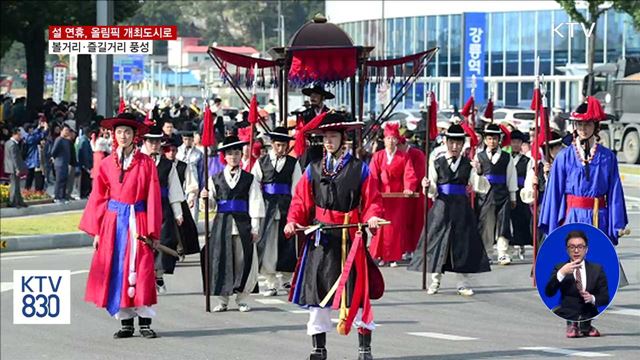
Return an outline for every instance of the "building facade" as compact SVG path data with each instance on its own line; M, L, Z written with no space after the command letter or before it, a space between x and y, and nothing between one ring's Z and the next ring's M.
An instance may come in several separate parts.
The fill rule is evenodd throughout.
M498 105L528 106L532 97L535 77L535 58L540 57L540 74L544 74L550 106L565 110L573 109L579 100L586 68L590 29L572 21L565 11L554 1L326 1L326 10L329 20L341 26L352 38L355 45L376 46L371 56L375 58L399 57L439 46L439 51L397 108L406 109L418 108L423 101L428 88L434 89L442 106L460 106L469 95L472 75L477 75L476 103L484 103L490 95ZM609 9L602 15L592 36L596 37L595 64L615 62L622 56L640 56L640 35L633 25L630 15ZM381 111L377 101L375 84L369 84L365 91L365 110ZM338 88L338 103L348 103L346 88ZM391 86L392 92L400 87L400 82Z

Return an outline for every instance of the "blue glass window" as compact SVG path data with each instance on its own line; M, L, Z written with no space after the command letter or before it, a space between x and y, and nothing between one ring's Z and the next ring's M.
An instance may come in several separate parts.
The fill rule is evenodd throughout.
M434 48L439 46L437 36L437 16L428 16L427 19L427 48L429 49ZM438 76L437 70L435 65L438 54L432 59L427 66L427 72L425 76ZM441 49L438 51L440 52L443 50Z
M568 31L564 25L559 30L564 36L563 38L556 34L552 34L554 43L554 62L553 67L554 74L557 70L557 67L565 66L568 61ZM566 13L562 10L558 10L554 12L554 21L552 25L554 28L560 24L570 21ZM553 32L553 29L549 30Z
M504 13L495 13L490 15L491 17L491 35L490 33L491 43L490 48L492 61L491 70L491 75L496 76L502 76L504 67L503 55L504 45L503 37L504 17Z
M549 75L551 74L551 43L552 29L551 25L552 11L540 11L538 14L538 32L537 30L538 38L538 55L540 58L540 71L542 74Z
M516 83L506 83L506 88L505 105L510 106L517 106L519 101L518 96L518 84Z
M413 98L414 90L414 86L411 86L408 90L404 98L404 108L407 109L413 109L414 107L414 102Z
M573 27L574 35L571 39L571 55L572 63L586 63L585 53L586 45L586 38L581 25L574 25ZM581 13L585 16L586 10L580 10ZM589 31L589 29L586 30Z
M386 22L386 29L385 52L384 57L386 58L393 57L393 38L394 24L393 19L387 19Z
M461 15L452 15L451 18L451 57L450 61L451 65L451 72L450 76L461 76L461 58L462 36L462 30L463 26L462 22Z
M418 17L416 20L416 24L415 31L413 36L415 39L415 52L423 51L426 50L425 35L425 23L426 17Z
M626 50L626 56L632 55L636 55L634 56L640 55L640 31L634 28L632 18L627 14L623 15L625 23L625 28L626 32L624 36L626 37L626 44L625 42Z
M393 35L394 33L394 41L393 45L394 47L393 51L394 57L401 56L403 55L403 18L396 18L395 21Z
M437 76L448 76L448 37L449 23L448 19L448 15L439 15L438 18L438 35L437 37L440 50L438 55L439 67Z
M458 82L453 82L455 83L451 83L450 92L449 104L460 104L461 98L460 83Z
M425 84L421 82L416 82L415 85L415 102L421 105L424 101L425 88Z
M404 55L413 54L415 51L414 41L417 35L413 28L415 18L411 17L408 17L404 19Z

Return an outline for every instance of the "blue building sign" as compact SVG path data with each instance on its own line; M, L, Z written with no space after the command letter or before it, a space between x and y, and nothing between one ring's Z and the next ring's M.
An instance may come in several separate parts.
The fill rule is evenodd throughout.
M120 77L122 71L122 80L129 82L135 83L143 81L144 77L144 55L125 55L114 57L113 76L115 81L121 81Z
M463 78L464 96L463 103L471 96L472 80L472 76L476 75L475 104L483 104L485 100L484 88L486 39L487 34L486 27L485 13L464 13L464 25Z

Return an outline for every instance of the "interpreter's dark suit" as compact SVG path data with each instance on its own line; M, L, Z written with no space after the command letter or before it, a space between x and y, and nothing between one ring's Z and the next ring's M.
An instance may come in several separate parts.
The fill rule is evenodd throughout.
M567 320L574 321L588 320L598 315L598 307L609 303L610 302L606 275L603 270L601 265L585 261L586 277L586 284L583 284L586 291L595 297L595 304L585 302L576 286L576 282L573 273L565 276L561 283L557 278L557 271L567 263L557 264L545 288L545 294L548 296L554 296L559 290L561 295L560 305L553 312Z

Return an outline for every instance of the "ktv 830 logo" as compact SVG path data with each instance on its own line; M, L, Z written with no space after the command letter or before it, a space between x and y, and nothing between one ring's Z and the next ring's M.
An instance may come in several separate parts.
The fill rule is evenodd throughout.
M13 275L13 288L14 292L13 301L13 312L14 324L70 324L70 270L14 270Z

